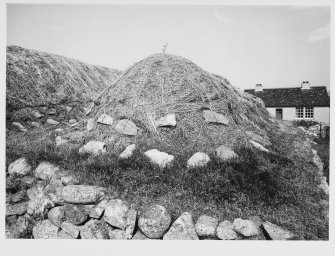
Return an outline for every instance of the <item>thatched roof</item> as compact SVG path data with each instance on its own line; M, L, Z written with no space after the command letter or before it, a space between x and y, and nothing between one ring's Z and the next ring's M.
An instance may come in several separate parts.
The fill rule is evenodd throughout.
M99 66L95 66L76 60L34 50L25 49L17 46L8 46L7 50L6 93L7 107L13 109L19 109L25 107L30 107L53 104L75 102L85 103L95 97L117 77L121 72L117 70Z
M191 149L207 150L217 145L228 145L234 143L242 129L257 129L261 132L260 127L269 126L271 122L270 117L261 100L250 95L244 94L233 87L225 78L208 73L189 60L178 56L167 54L156 54L138 62L124 72L122 77L99 97L96 101L96 106L92 114L96 119L102 114L107 114L118 120L127 118L131 120L140 128L140 132L135 137L131 137L132 142L141 142L159 149L179 151ZM207 109L211 110L224 116L229 121L229 125L207 123L202 112ZM176 114L177 124L176 128L167 128L155 127L155 120L171 113ZM112 137L115 143L115 129L99 125L95 131L95 136L107 140Z

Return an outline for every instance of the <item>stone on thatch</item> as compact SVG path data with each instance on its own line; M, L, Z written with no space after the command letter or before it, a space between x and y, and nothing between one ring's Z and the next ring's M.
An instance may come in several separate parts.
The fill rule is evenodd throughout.
M223 145L217 148L216 149L216 154L219 159L223 161L226 161L232 159L239 157L238 156L233 150Z
M24 176L30 173L31 171L31 165L27 162L26 158L20 158L12 162L8 167L8 173L11 175L15 174L16 175Z
M153 150L146 151L144 154L154 163L158 165L162 168L166 167L167 166L174 160L174 156L168 154L164 152L161 152L156 149L151 149Z
M202 167L206 165L210 160L209 156L205 153L200 152L196 152L187 162L187 167L189 168Z
M113 119L112 117L106 114L103 114L98 118L97 122L102 124L111 125L112 125L114 120Z
M221 114L217 113L213 111L208 110L204 110L203 112L204 118L205 116L205 121L208 123L214 123L228 125L229 123L229 122L225 116Z
M38 119L39 118L43 117L45 115L41 114L38 110L33 110L32 113L33 116Z
M265 148L265 147L258 143L254 141L250 140L250 142L253 146L261 151L266 152L267 152L268 154L269 150Z
M132 145L127 146L125 150L119 155L120 158L125 159L131 157L133 153L136 148L136 145L134 144L130 144Z
M175 127L177 123L176 121L176 117L175 114L169 114L167 115L162 117L156 120L155 123L157 127Z
M86 145L79 149L79 153L87 153L95 155L96 155L107 152L106 151L106 146L104 142L96 141L89 141Z
M62 139L62 137L61 136L57 136L55 140L56 146L59 147L60 146L68 143L68 140Z
M59 123L59 122L53 119L47 119L46 123L52 125L58 125Z
M19 131L23 132L27 132L28 130L21 124L17 122L13 122L12 125L18 129Z
M127 119L121 119L123 120L119 120L115 128L116 131L122 134L127 135L136 136L138 128L137 127L131 120Z
M55 174L60 171L60 169L59 167L52 164L48 162L41 162L37 167L35 170L35 177L40 179L43 180L48 180L52 179Z
M93 118L91 118L87 120L87 130L90 131L94 129L95 127L95 119Z

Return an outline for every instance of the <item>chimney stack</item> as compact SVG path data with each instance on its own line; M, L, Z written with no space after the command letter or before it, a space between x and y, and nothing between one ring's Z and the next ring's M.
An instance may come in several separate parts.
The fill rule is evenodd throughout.
M263 92L263 85L261 84L256 84L255 88L255 92Z
M301 89L310 89L310 85L309 81L303 81L301 84Z

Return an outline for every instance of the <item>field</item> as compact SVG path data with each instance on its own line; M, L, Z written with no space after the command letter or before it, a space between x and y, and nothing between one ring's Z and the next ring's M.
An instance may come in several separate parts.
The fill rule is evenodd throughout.
M213 156L211 162L205 167L190 170L186 168L187 154L177 156L172 166L162 169L152 164L143 154L142 150L137 150L130 159L122 160L116 155L108 153L96 157L78 154L79 145L56 147L54 143L54 137L50 135L54 129L49 126L43 126L24 133L18 133L13 130L7 130L6 141L6 166L20 157L27 157L30 163L35 167L42 161L49 161L67 170L71 170L82 184L103 186L109 188L111 194L115 197L120 198L133 205L140 211L150 204L156 203L164 206L171 212L173 220L186 211L190 211L195 221L202 213L218 218L220 222L226 219L231 221L235 218L248 218L252 216L258 216L262 219L272 222L297 234L299 239L308 240L328 240L328 210L322 202L328 201L327 196L317 188L316 168L307 154L297 155L295 150L291 146L294 140L301 135L285 135L278 133L269 134L272 144L270 154L242 146L233 149L239 156L238 160L222 163ZM325 171L328 171L329 142L316 140L319 144L315 146L325 164ZM17 187L9 191L13 193L21 188Z

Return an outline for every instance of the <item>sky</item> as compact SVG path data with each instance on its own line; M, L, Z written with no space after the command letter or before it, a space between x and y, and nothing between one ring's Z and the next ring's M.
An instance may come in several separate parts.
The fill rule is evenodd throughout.
M166 53L183 56L189 59L207 71L224 76L235 86L242 89L251 89L260 82L264 88L297 87L304 81L310 81L311 86L330 86L330 7L286 6L160 6L86 5L36 5L8 4L7 9L7 45L17 45L23 47L61 55L97 65L123 70L134 63L152 54L159 53L167 41Z

